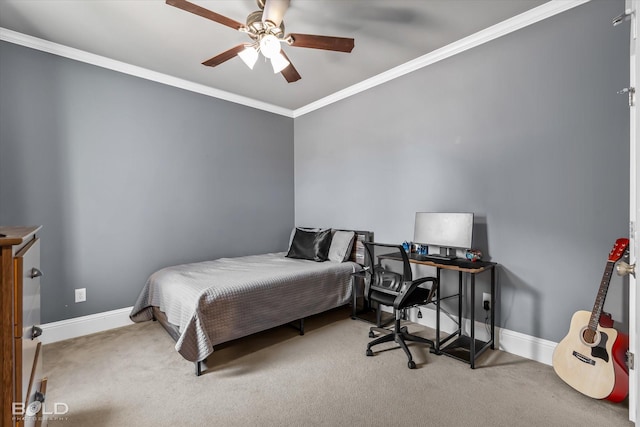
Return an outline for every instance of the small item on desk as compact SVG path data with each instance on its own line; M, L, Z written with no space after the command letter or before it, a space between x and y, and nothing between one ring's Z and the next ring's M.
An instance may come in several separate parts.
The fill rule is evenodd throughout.
M412 242L410 242L404 241L402 244L403 248L407 254L410 254L412 249Z
M476 249L467 249L465 255L467 259L473 262L477 261L482 259L482 253L480 250Z

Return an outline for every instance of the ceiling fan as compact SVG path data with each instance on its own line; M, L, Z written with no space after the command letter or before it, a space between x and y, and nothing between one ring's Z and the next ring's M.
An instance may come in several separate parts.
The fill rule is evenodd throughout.
M284 36L284 28L283 17L290 4L290 0L256 0L260 10L250 13L244 24L209 10L185 0L165 0L167 4L203 17L245 33L252 39L251 43L240 44L205 61L201 64L213 67L221 64L238 55L249 68L253 69L260 53L271 61L274 73L280 72L290 84L302 78L281 47L281 43L285 43L291 46L326 50L350 53L354 47L354 39L349 38L292 33Z

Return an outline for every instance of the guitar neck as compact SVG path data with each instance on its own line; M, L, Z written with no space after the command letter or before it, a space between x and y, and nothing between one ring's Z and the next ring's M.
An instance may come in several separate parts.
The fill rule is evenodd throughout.
M589 323L589 330L596 331L602 313L602 309L604 305L610 282L612 274L615 264L616 263L612 261L608 261L606 265L605 269L600 285L591 315Z

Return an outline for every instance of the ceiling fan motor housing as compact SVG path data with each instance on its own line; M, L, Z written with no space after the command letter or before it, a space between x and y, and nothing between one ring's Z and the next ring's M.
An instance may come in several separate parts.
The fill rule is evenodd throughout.
M279 26L275 26L271 21L262 21L262 11L255 11L248 15L246 22L247 29L247 33L252 39L257 40L262 36L268 34L274 35L279 39L283 38L285 29L283 21Z

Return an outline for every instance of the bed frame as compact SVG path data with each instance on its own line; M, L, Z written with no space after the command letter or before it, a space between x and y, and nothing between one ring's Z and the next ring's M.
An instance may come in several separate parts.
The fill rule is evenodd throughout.
M373 241L373 232L368 231L348 230L341 231L355 231L356 235L351 255L349 260L357 263L363 265L365 264L366 251L362 242L367 241ZM152 309L153 317L153 321L158 321L173 339L176 343L179 340L180 334L177 326L169 322L166 315L159 307L153 306ZM283 323L290 325L299 331L299 335L304 335L304 317L293 322ZM203 371L203 364L207 359L194 362L196 376L200 376ZM354 293L356 288L354 283L351 284Z
M160 310L159 307L152 307L153 316L153 320L161 324L165 330L166 330L173 340L177 342L180 336L177 326L170 323L168 321L165 313ZM295 329L299 331L300 335L304 335L304 318L297 320L298 326L292 322L288 324L295 328ZM207 359L200 361L194 362L195 368L195 372L196 376L200 376L203 371L203 362L206 362Z

